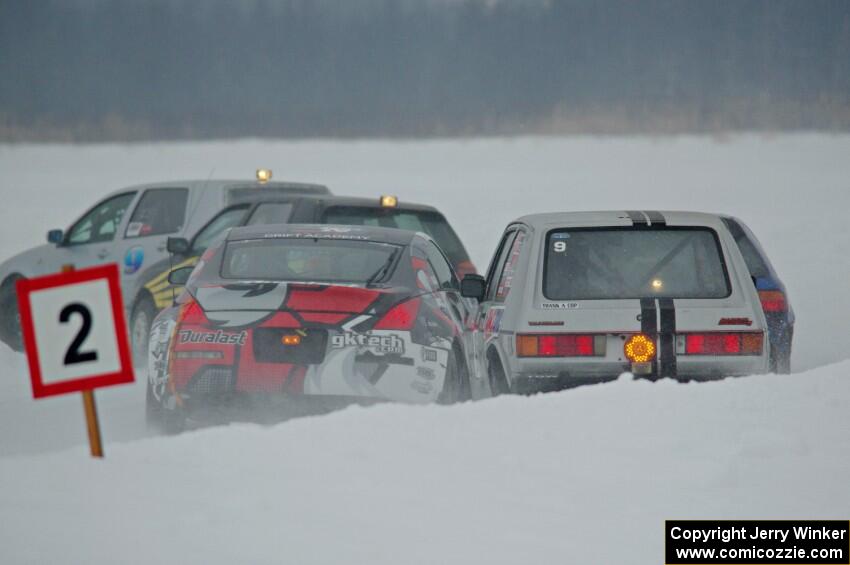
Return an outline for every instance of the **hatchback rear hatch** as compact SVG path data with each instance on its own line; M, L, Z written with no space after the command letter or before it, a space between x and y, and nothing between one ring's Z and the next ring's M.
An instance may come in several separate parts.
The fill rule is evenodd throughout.
M730 367L724 361L711 367L690 361L721 357L737 359L761 355L761 346L756 335L761 335L762 323L729 260L719 234L709 227L693 226L567 228L551 230L545 235L541 285L538 290L543 295L522 332L562 332L590 336L584 339L587 362L600 361L627 366L634 361L625 351L630 336L640 333L653 340L655 350L640 370L671 377L681 372L726 371L737 372L742 363L734 361ZM546 340L547 347L575 351L575 339Z

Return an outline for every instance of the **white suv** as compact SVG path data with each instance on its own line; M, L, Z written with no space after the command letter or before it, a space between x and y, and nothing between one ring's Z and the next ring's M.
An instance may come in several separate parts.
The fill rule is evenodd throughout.
M0 264L0 339L15 350L22 349L15 286L15 280L61 271L66 264L78 269L105 263L118 263L121 270L124 301L128 316L143 281L142 273L146 267L168 257L167 237L193 234L224 206L257 190L290 194L331 194L326 186L310 184L260 181L271 173L260 169L257 181L203 180L167 182L134 186L114 191L87 211L66 230L50 230L47 235L48 243L25 251Z

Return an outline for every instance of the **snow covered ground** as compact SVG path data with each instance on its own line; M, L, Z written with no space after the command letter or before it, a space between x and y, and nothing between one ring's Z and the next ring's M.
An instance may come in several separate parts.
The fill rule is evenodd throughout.
M410 562L660 563L664 518L847 518L850 495L845 483L850 469L850 363L846 345L850 332L850 227L850 136L810 135L726 138L534 138L445 141L276 142L257 141L124 145L0 145L0 260L42 241L48 228L65 227L106 192L129 184L178 178L250 177L257 166L273 167L276 179L323 181L340 194L398 194L401 199L433 203L446 212L481 270L485 268L504 224L520 214L553 210L622 209L687 209L733 213L751 224L787 283L797 316L793 376L763 376L699 385L620 382L532 398L502 398L452 407L381 406L292 421L268 429L246 425L204 430L172 438L144 438L142 383L97 392L108 459L94 462L87 457L81 402L77 395L32 402L24 359L0 344L0 562L126 563L201 562Z
M763 376L697 385L625 381L529 398L506 397L451 407L379 406L296 420L270 428L242 425L198 431L177 437L107 445L107 459L93 462L84 448L33 457L0 459L0 555L6 563L170 563L427 564L608 563L643 565L662 562L664 518L846 518L850 503L850 416L848 410L850 361L792 376Z

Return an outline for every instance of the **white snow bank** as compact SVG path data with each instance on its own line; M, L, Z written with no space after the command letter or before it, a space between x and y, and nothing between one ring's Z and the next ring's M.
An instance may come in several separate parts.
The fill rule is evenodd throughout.
M645 564L662 562L664 518L848 518L850 464L850 361L791 376L764 376L688 385L626 381L529 398L509 397L445 408L392 405L349 409L329 416L296 420L270 428L243 425L197 431L173 438L106 444L106 460L92 461L83 447L46 456L0 458L0 553L8 563L372 563L466 563L598 563Z

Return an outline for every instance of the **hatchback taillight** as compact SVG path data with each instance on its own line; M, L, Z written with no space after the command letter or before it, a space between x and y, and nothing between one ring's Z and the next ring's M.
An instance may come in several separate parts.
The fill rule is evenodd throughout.
M774 290L760 290L758 292L763 311L766 313L771 312L783 312L787 311L787 300L784 293L782 291Z
M763 332L713 332L711 333L693 333L677 335L676 353L680 355L761 355L763 348Z
M605 335L577 334L518 334L516 338L517 356L522 357L578 357L605 356Z

